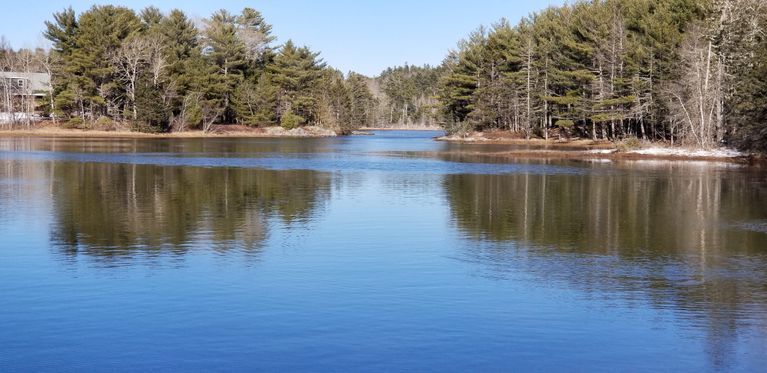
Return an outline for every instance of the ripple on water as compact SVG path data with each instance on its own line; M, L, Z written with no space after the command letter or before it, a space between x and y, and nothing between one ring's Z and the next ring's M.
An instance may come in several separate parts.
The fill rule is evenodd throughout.
M763 348L767 340L767 204L764 179L745 168L705 168L694 165L505 160L482 156L445 156L466 149L478 154L483 146L464 148L433 142L427 137L391 135L323 140L218 139L202 140L0 140L0 159L14 166L0 169L0 371L73 369L94 370L131 366L138 370L355 370L362 366L391 370L493 371L498 370L635 370L756 371L767 363Z

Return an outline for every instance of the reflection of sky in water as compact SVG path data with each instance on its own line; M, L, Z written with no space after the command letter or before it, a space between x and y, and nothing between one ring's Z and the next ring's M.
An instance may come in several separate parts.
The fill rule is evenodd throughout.
M767 349L767 188L762 172L746 167L674 163L518 161L466 157L454 162L443 153L486 148L432 142L429 134L389 132L374 136L309 140L224 139L156 140L0 139L0 331L0 370L56 370L64 365L80 371L129 366L140 370L352 370L362 366L378 370L571 370L573 366L588 370L718 370L755 371L764 366Z

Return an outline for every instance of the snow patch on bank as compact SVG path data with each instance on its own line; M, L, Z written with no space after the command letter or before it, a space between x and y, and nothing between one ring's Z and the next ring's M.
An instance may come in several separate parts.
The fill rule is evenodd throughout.
M657 156L693 157L702 158L734 158L746 156L745 153L733 149L721 148L707 150L701 149L675 148L665 147L649 147L651 148L646 148L628 151L627 153L634 154Z
M594 149L588 151L589 153L598 154L611 154L616 152L618 150L616 149Z

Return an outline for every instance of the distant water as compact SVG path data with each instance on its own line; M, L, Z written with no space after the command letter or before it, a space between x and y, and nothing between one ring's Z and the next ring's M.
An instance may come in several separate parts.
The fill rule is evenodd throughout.
M514 146L453 144L431 141L437 132L384 132L369 136L317 139L58 139L0 138L0 371L458 371L763 371L767 363L767 175L763 170L728 164L625 161L508 160L492 155Z

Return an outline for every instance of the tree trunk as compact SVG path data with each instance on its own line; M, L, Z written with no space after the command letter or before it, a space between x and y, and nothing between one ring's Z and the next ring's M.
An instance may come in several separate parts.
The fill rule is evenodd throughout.
M531 84L532 62L532 40L528 40L527 59L527 67L526 98L526 120L525 127L526 139L530 139L531 119Z
M544 118L543 129L544 139L548 141L548 129L550 126L550 121L551 119L548 112L548 100L544 97ZM548 95L548 59L546 62L546 70L544 82L544 95Z

